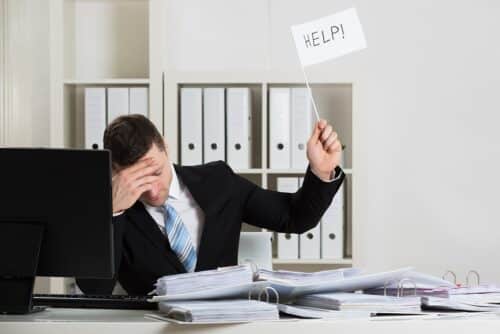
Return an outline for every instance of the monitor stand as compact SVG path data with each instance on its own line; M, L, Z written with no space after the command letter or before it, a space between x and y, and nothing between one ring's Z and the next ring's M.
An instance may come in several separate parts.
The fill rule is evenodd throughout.
M40 251L45 225L42 221L19 221L15 218L10 221L0 220L0 313L9 314L24 314L36 312L43 310L43 308L32 306L32 298Z

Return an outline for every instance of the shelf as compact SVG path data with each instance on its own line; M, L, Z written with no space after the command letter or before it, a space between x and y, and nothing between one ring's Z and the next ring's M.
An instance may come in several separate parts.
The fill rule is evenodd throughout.
M264 169L253 168L251 169L238 169L234 170L235 173L240 174L260 174L264 172Z
M305 170L299 169L265 169L264 171L269 174L289 174L293 175L298 174L305 174ZM343 169L344 173L347 174L352 174L352 169Z
M315 260L301 259L278 259L274 258L272 262L274 263L272 264L287 264L310 265L352 265L352 259L319 259Z
M144 78L126 78L122 79L104 79L82 80L64 80L64 85L148 85L151 80Z

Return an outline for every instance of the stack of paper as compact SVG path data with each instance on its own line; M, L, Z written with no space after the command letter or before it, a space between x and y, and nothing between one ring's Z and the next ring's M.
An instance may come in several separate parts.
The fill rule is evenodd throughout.
M278 308L280 312L289 315L296 317L302 318L315 319L339 319L369 318L372 314L371 312L363 310L359 311L340 311L324 309L298 305L278 304Z
M304 296L297 299L294 304L318 308L324 309L348 311L365 311L377 314L382 313L405 314L417 314L421 313L421 302L419 297L400 297L369 295L358 293L326 293L324 294L317 294Z
M427 296L448 297L450 289L454 289L456 285L450 282L434 276L414 271L409 271L399 280L391 280L382 286L370 289L365 289L363 292L367 294L396 296L409 296L413 295L422 296Z
M159 303L159 311L165 315L167 319L171 319L183 322L210 323L249 322L251 321L274 320L279 320L279 313L276 305L254 300L242 299L240 300L236 299L234 300L202 301L164 302Z
M287 284L301 284L305 285L312 284L316 284L343 279L347 277L352 277L360 274L360 270L352 268L342 269L322 271L310 273L280 270L275 271L260 269L258 277L261 280L266 280L272 282L279 282Z
M271 278L268 281L273 289L277 291L281 301L287 301L297 297L313 294L336 292L350 292L374 288L384 286L385 283L394 280L399 282L411 268L403 268L397 270L385 272L369 274L359 274L355 271L344 271L343 278L331 279L323 279L302 283L298 280L293 281L289 279L285 281L281 280L275 280Z
M438 297L426 296L422 297L422 309L426 310L439 311L451 311L474 312L496 312L500 311L500 306L492 304L484 303L480 301L469 298L464 295L460 297L456 296L450 296L450 298L442 298Z
M158 279L155 292L159 296L179 296L201 292L205 292L214 289L219 289L226 290L230 287L239 286L252 286L255 273L249 264L238 266L224 267L213 270L180 274L167 276ZM195 296L189 299L197 298ZM245 290L248 292L248 288Z

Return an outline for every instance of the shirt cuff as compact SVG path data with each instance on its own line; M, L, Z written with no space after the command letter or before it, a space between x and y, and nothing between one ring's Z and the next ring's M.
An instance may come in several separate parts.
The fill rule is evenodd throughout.
M331 183L338 180L343 174L343 172L341 168L340 167L336 167L332 173L330 179L326 179L320 178L311 168L311 171L317 178L326 183Z
M119 216L125 212L123 211L118 211L120 212L113 213L113 217L115 217Z

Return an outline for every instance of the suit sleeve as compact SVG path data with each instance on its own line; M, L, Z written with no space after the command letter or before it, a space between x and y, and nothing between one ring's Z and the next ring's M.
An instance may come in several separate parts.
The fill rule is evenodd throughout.
M295 193L285 193L263 189L246 180L236 175L241 187L237 188L243 189L244 199L243 221L249 224L278 232L289 233L302 233L309 230L317 225L324 213L331 203L334 196L340 187L345 177L344 173L340 167L335 168L335 179L331 182L324 182L311 172L313 171L308 166L304 179L302 187Z
M121 261L122 257L123 242L123 238L127 224L127 219L126 214L122 213L121 215L112 217L113 231L113 236L114 268L114 274L113 278L107 279L98 279L76 278L76 282L79 288L86 294L110 295L112 292L116 283Z

